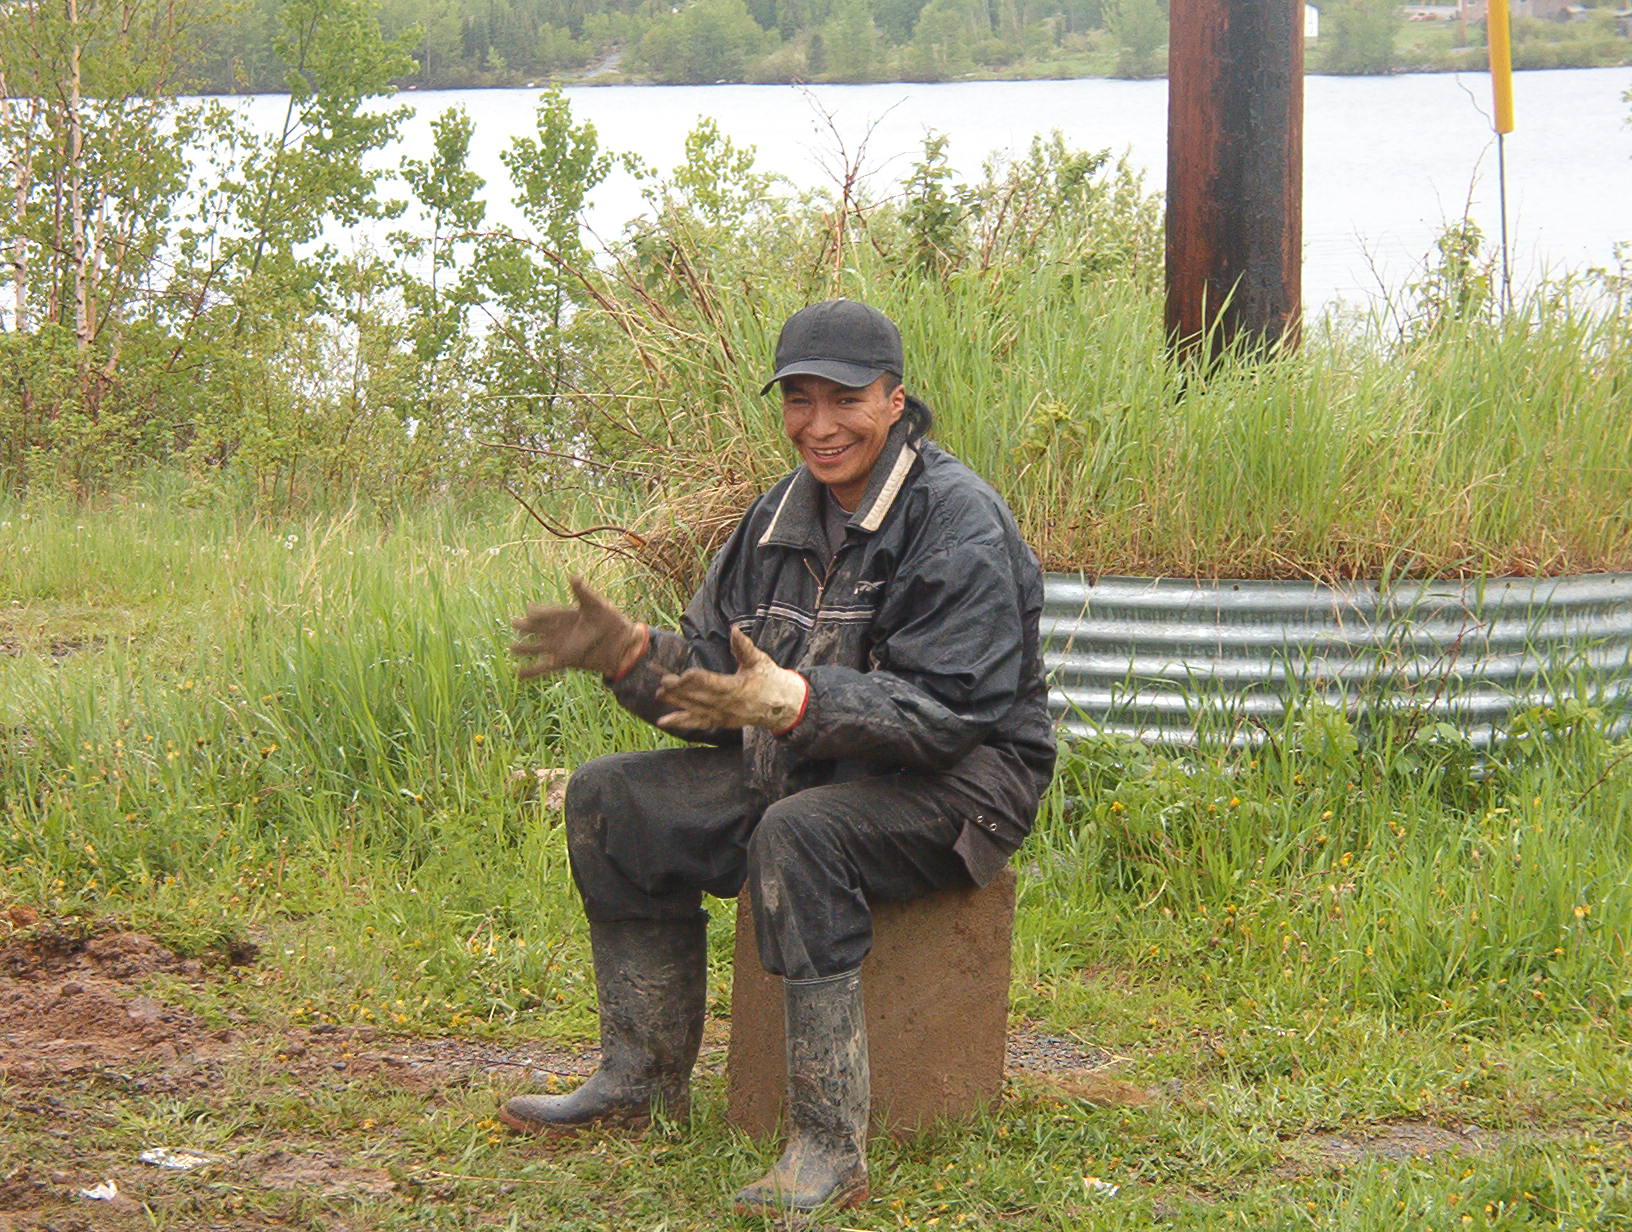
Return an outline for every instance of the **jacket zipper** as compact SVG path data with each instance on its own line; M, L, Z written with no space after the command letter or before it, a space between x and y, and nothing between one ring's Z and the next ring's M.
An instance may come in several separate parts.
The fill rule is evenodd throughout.
M847 545L841 544L839 550L832 554L823 572L819 573L812 565L808 555L801 557L808 571L818 584L813 607L815 620L819 620L826 588L831 580L838 555Z

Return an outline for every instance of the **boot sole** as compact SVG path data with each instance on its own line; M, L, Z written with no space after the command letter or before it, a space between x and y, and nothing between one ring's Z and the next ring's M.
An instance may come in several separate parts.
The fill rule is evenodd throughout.
M650 1127L651 1118L648 1112L615 1112L591 1119L577 1122L549 1122L528 1120L501 1108L496 1115L499 1121L513 1131L534 1136L549 1137L565 1137L600 1128L639 1130Z
M777 1201L771 1198L762 1203L733 1202L734 1214L753 1216L773 1216L791 1211L808 1212L823 1210L839 1210L853 1208L867 1201L870 1196L870 1187L864 1180L860 1185L845 1191L841 1191L819 1202L811 1204Z

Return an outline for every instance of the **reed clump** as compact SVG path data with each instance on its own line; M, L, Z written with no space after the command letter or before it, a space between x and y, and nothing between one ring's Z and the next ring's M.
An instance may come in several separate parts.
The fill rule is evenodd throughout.
M638 498L683 511L721 483L760 487L790 466L773 401L758 396L779 323L804 303L841 294L878 304L902 326L913 388L937 410L936 436L1000 488L1048 569L1132 575L1335 579L1407 575L1484 576L1612 571L1632 567L1632 433L1625 431L1625 391L1632 387L1632 331L1623 309L1578 282L1542 287L1509 312L1499 312L1476 261L1435 273L1362 323L1310 325L1300 350L1266 361L1233 354L1203 374L1177 365L1164 344L1159 206L1127 168L1065 149L1056 139L968 184L955 183L930 147L896 195L740 202L725 219L678 206L663 210L591 277L597 292L578 322L589 388L642 392L638 410L583 397L574 404L598 443L644 476Z

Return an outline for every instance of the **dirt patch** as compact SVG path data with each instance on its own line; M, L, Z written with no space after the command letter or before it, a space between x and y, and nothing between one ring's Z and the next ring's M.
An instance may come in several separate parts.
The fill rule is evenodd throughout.
M85 638L66 638L54 639L40 644L28 645L11 638L0 638L0 655L11 657L21 657L27 654L41 654L58 661L88 648L100 648L97 644Z
M21 1225L14 1217L22 1213L34 1210L55 1200L54 1190L44 1177L35 1174L25 1166L10 1174L0 1178L0 1230Z
M160 973L195 981L204 978L204 968L195 960L182 959L148 936L125 931L90 937L53 932L0 947L0 1080L14 1088L51 1087L67 1076L93 1071L182 1064L189 1066L222 1054L231 1041L227 1032L209 1030L194 1014L136 993L132 986Z
M263 1187L336 1197L379 1198L396 1190L398 1184L385 1169L345 1167L337 1160L321 1152L304 1152L276 1149L238 1160L232 1168L246 1180Z
M1048 1094L1079 1100L1101 1107L1140 1107L1180 1097L1181 1089L1176 1079L1154 1086L1132 1083L1110 1072L1120 1058L1107 1051L1072 1039L1027 1028L1006 1037L1006 1070L1008 1075Z
M1473 1125L1457 1130L1422 1121L1394 1121L1367 1126L1359 1130L1310 1133L1288 1140L1287 1149L1300 1158L1292 1163L1293 1171L1302 1163L1322 1168L1342 1168L1375 1159L1401 1161L1444 1153L1477 1154L1492 1146L1493 1137Z
M1044 1079L1047 1086L1059 1094L1103 1108L1132 1107L1144 1107L1177 1094L1177 1089L1171 1090L1155 1086L1143 1086L1106 1074L1050 1076Z
M0 945L0 1082L15 1092L48 1092L66 1080L91 1075L146 1094L181 1092L205 1086L225 1061L234 1060L277 1072L311 1089L375 1078L422 1093L507 1073L521 1086L554 1077L569 1080L589 1075L599 1061L595 1049L559 1049L540 1045L509 1048L474 1039L396 1037L375 1029L323 1025L280 1031L211 1027L190 1010L148 996L141 986L158 974L198 986L209 976L202 962L179 957L152 938L132 931L90 936L48 931ZM29 928L38 921L31 909L18 905L0 912L0 930ZM721 1064L718 1044L705 1052L704 1066ZM251 958L249 951L222 956L230 962Z
M7 1177L0 1178L0 1232L101 1232L148 1226L141 1205L122 1193L112 1190L104 1200L90 1200L79 1194L64 1175L54 1174L49 1177L25 1165Z
M303 1085L314 1086L374 1078L390 1081L391 1085L423 1093L503 1076L509 1085L523 1086L544 1082L553 1077L569 1081L588 1076L598 1064L599 1054L595 1049L558 1050L542 1046L503 1047L474 1039L394 1037L370 1028L319 1027L285 1032L262 1048L280 1070Z
M134 932L113 932L97 935L50 929L30 938L13 940L0 948L0 980L29 982L51 977L80 976L125 981L165 972L202 977L202 963L181 958L150 937ZM38 921L38 913L25 905L12 905L5 915L14 926L25 927Z
M1007 1036L1005 1064L1010 1073L1033 1073L1059 1076L1078 1075L1102 1069L1114 1061L1113 1054L1070 1038L1048 1034L1032 1028L1025 1028Z
M213 1027L191 1011L159 999L147 985L157 975L198 987L211 975L203 963L179 956L143 933L113 932L92 936L40 927L30 908L0 909L0 931L28 930L0 947L0 1085L16 1128L31 1135L32 1164L0 1177L0 1232L16 1229L119 1229L145 1225L141 1205L191 1204L197 1197L197 1180L140 1160L134 1143L110 1152L105 1135L93 1131L108 1097L122 1101L217 1089L228 1065L251 1083L276 1077L313 1092L378 1076L393 1087L430 1088L486 1068L482 1045L439 1047L440 1041L417 1041L405 1050L383 1035L330 1028L289 1032ZM223 1153L201 1166L197 1175L254 1190L343 1202L376 1200L395 1191L397 1182L382 1168L350 1165L320 1144L285 1144L268 1150L263 1143L253 1154ZM551 1053L514 1061L555 1061ZM232 1227L263 1226L258 1217ZM105 1189L100 1201L85 1191Z

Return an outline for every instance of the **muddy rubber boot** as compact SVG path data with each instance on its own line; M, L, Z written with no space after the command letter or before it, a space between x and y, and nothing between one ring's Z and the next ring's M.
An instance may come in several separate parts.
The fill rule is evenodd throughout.
M706 995L706 920L700 916L695 921L627 921L589 924L599 1008L602 1058L598 1068L579 1088L565 1095L523 1095L508 1100L499 1111L499 1120L516 1131L541 1134L564 1133L606 1123L637 1127L649 1123L654 1109L679 1120L688 1115L690 1075L700 1047Z
M834 976L809 980L784 980L787 1047L789 1139L781 1157L771 1170L737 1195L733 1204L739 1213L760 1214L853 1206L868 1197L865 1145L870 1111L870 1086L865 1021L859 969Z

